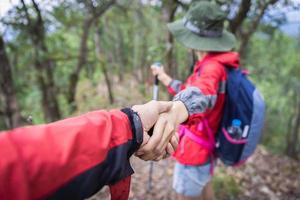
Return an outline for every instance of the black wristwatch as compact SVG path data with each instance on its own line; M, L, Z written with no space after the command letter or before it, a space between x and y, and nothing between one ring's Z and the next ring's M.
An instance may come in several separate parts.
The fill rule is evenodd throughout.
M130 108L124 108L120 110L126 114L130 122L131 126L131 128L133 136L133 141L135 144L133 145L134 147L133 151L136 151L140 146L143 142L143 129L142 122L137 112L134 111Z

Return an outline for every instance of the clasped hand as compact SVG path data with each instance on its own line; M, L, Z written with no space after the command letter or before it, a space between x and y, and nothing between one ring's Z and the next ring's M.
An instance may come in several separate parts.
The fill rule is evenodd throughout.
M179 124L184 122L187 119L188 115L186 108L181 101L170 102L158 101L151 101L143 105L136 105L131 108L138 113L141 119L144 129L143 142L141 146L135 155L144 160L152 160L157 161L167 157L173 153L176 149L178 145L179 140L178 135L176 131ZM149 136L148 132L154 125L153 133L151 137Z

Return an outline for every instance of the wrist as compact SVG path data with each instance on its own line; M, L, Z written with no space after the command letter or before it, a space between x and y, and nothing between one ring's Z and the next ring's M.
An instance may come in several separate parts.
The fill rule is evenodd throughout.
M160 81L166 86L167 86L171 83L172 79L172 78L165 73L164 72L161 76Z
M182 101L174 101L173 104L172 111L173 109L175 113L176 111L177 118L177 122L180 124L186 121L188 118L189 117L187 108L186 107Z
M133 145L131 149L130 154L131 154L136 151L140 147L143 142L143 125L139 115L138 114L138 113L133 110L129 108L123 108L121 111L127 115L131 128L133 140Z

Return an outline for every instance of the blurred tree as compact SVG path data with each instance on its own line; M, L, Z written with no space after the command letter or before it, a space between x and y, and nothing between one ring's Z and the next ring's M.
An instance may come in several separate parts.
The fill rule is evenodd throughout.
M88 51L87 44L90 29L93 24L100 17L114 4L116 3L116 0L110 0L86 1L78 0L79 2L84 4L86 11L86 16L82 24L82 35L81 37L77 64L74 70L71 74L69 80L68 101L69 104L72 112L76 109L75 97L76 95L76 90L79 78L80 73L86 61Z
M299 146L300 130L300 93L298 90L296 94L294 94L295 107L295 111L291 114L289 119L288 120L288 125L286 143L286 147L285 151L287 155L291 157L296 159L300 159L300 150Z
M101 47L100 43L100 39L101 33L100 28L97 26L98 24L96 20L95 25L95 30L96 28L95 35L95 48L97 56L98 57L102 72L103 72L107 89L109 98L110 104L113 104L114 103L114 99L112 89L111 83L108 72L105 61L104 54Z
M4 100L3 110L1 111L1 115L4 116L6 127L6 129L11 129L17 127L21 125L21 116L19 106L17 99L16 94L12 72L11 66L8 58L6 53L4 40L3 39L1 34L0 37L0 93Z
M173 51L174 40L173 35L169 32L171 31L167 31L166 38L166 51L165 55L166 59L166 65L165 63L166 71L173 77L177 77L177 69L174 58ZM175 0L163 0L162 3L162 9L163 17L164 21L166 24L174 21L176 11L179 6L179 2Z
M237 35L240 41L239 50L241 56L245 56L245 52L250 39L253 34L257 29L259 24L265 13L268 8L278 2L280 0L268 0L260 1L242 0L239 6L238 10L236 14L233 18L229 20L229 27L232 32L236 35Z
M299 38L290 38L285 36L277 30L270 35L262 37L260 35L256 35L250 43L246 59L246 67L250 69L253 73L250 77L253 78L258 85L265 97L268 109L267 110L265 129L266 134L264 136L263 142L271 149L278 152L284 152L290 157L299 159L300 153L299 144L300 146L300 128L299 113L300 85L299 79L300 73L300 57L298 56L300 51Z
M45 121L54 121L60 119L61 115L57 98L57 89L54 82L53 72L55 67L55 61L48 56L49 51L46 42L46 37L45 24L39 6L35 0L30 1L32 2L33 9L29 9L24 0L21 0L22 6L21 12L23 12L26 19L26 23L24 26L28 36L31 40L31 42L34 48L34 64L37 74L36 73L38 83L42 96L41 102L44 113ZM34 12L34 15L31 13Z

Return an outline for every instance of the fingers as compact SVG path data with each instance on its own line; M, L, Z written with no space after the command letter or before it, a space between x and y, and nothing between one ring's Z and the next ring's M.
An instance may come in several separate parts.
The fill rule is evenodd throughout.
M152 73L154 76L159 74L159 71L156 66L152 65L151 67Z
M167 136L164 136L165 132L165 129L167 124L167 120L161 115L156 123L154 127L153 134L149 140L147 145L145 145L149 148L153 149L155 152L155 153L159 154L161 151L158 147L158 146L163 138ZM168 130L166 130L166 131L170 131Z
M162 66L158 67L157 65L151 65L151 67L150 67L152 71L153 72L158 74L162 72L164 72L164 67Z
M141 145L142 148L145 144L147 144L150 138L150 137L147 132L144 131L143 136L143 143Z
M164 131L166 122L164 119L160 119L159 121L158 119L156 126L155 124L154 132L155 132L156 129L156 133L154 133L153 134L146 145L142 148L143 153L145 154L140 157L144 160L154 160L159 157L160 157L164 149L158 148L157 147L160 142L162 139L163 135L162 135Z
M146 161L153 160L157 159L160 155L157 155L153 152L147 152L143 153L143 154L139 156L139 158Z
M131 108L138 113L141 119L144 129L147 131L155 124L160 114L164 112L168 112L172 107L173 106L173 102L163 101L151 101L147 103L142 105L135 105Z
M159 114L164 113L162 112L167 112L172 108L173 104L173 102L171 101L159 101L157 102L158 104L158 110Z
M177 137L176 139L175 132L175 128L172 124L168 123L168 122L164 116L161 116L155 125L153 134L146 145L142 148L142 152L145 154L140 157L145 160L159 160L165 157L165 153L172 154L175 150L178 144Z
M167 157L167 154L165 150L163 153L164 154L162 154L158 157L153 160L155 161L159 161Z
M170 144L173 150L175 151L177 149L179 141L179 137L177 131L172 137L169 144ZM171 152L170 154L172 154Z
M165 150L163 149L158 149L157 146L160 142L162 138L166 122L164 119L165 118L159 118L159 119L156 124L154 129L156 129L156 133L152 135L144 146L140 148L136 154L138 156L142 159L147 161L148 160L154 160L159 158L162 154L162 150Z
M176 132L177 125L176 120L177 113L172 112L173 103L168 101L162 102L152 101L144 105L147 105L148 109L144 110L145 115L149 115L152 111L153 116L150 128L155 123L153 134L149 139L149 136L144 136L145 140L141 146L141 147L136 153L137 156L144 160L159 160L164 158L174 153L178 145L179 138ZM144 120L145 124L147 124L146 121L150 120ZM155 114L158 117L154 117ZM146 131L150 129L149 127Z
M168 143L167 147L166 151L167 149L167 154L171 155L175 152L176 148L175 150L172 145L170 144L172 143Z
M171 139L171 138L175 133L175 129L174 125L170 123L167 120L167 123L165 125L164 131L162 135L162 137L159 143L156 147L158 149L164 149L166 148L168 144ZM154 135L155 133L155 127L154 129Z

